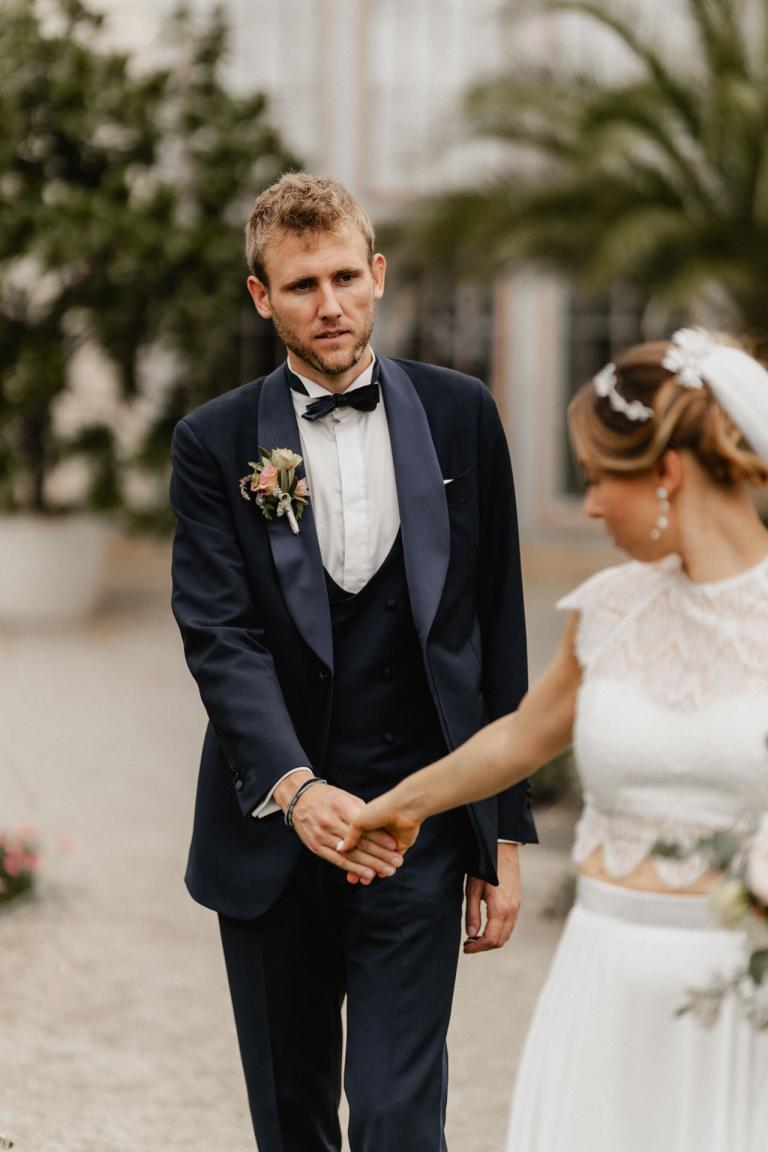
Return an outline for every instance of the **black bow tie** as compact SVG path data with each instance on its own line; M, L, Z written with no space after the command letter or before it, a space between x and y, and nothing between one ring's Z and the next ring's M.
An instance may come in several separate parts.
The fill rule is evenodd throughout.
M376 408L380 400L379 383L373 383L349 392L336 395L332 394L319 398L307 406L302 418L312 422L324 417L337 408L344 407L351 407L361 411L370 412Z

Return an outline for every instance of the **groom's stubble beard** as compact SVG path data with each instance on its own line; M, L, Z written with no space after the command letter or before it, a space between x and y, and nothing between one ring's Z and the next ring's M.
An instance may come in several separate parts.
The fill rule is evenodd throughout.
M351 352L342 360L333 361L323 358L316 346L312 343L303 340L280 315L273 305L271 317L276 333L289 352L300 358L318 372L330 377L342 376L358 363L369 345L375 318L375 304L372 298Z

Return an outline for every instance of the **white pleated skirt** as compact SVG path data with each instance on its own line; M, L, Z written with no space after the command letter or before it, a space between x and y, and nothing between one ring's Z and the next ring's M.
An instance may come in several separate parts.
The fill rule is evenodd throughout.
M715 974L730 974L745 961L742 935L712 926L707 897L636 892L580 877L576 903L569 916L526 1041L514 1094L506 1152L768 1152L768 1031L756 1031L732 996L726 1000L718 1022L709 1029L691 1015L675 1016L686 997L685 988L706 986Z

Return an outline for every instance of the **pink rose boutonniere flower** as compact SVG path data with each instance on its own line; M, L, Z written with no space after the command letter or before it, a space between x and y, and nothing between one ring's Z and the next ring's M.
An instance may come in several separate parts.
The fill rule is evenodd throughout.
M246 501L254 501L262 514L267 519L286 517L293 533L299 533L299 521L310 498L306 478L296 478L296 470L302 462L302 457L288 448L263 449L259 447L260 461L249 461L252 472L240 479L240 491Z
M256 490L260 493L272 494L279 486L279 470L273 465L267 465L262 467L258 477L258 481Z

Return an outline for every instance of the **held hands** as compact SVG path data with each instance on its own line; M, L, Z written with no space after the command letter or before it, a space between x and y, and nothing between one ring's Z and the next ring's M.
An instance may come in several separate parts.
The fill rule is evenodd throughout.
M375 878L391 877L403 862L403 854L415 843L421 823L396 797L396 789L366 804L360 798L328 784L319 783L302 793L292 809L293 828L310 851L345 871L349 882L369 885ZM467 935L464 945L465 954L471 955L503 947L512 935L520 908L522 888L517 845L500 843L498 847L498 886L474 877L467 877L465 922ZM274 794L281 807L286 807L296 790L295 777L283 782L283 795ZM482 904L486 905L486 921L482 928Z
M354 819L366 806L360 798L329 784L319 783L303 792L293 807L291 816L294 830L310 851L347 872L347 878L353 883L370 884L374 878L392 876L403 861L396 839L383 830L373 828L356 837L350 851L341 852L341 840L346 838ZM297 779L293 774L283 782L282 792L275 791L275 798L284 811L297 789Z
M405 853L415 842L420 830L420 821L408 812L407 808L397 801L393 790L368 803L358 810L351 821L344 838L339 845L339 851L346 853L352 852L372 835L384 833L391 839L399 853Z

